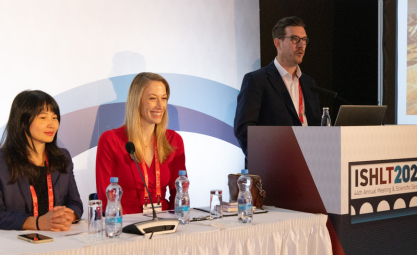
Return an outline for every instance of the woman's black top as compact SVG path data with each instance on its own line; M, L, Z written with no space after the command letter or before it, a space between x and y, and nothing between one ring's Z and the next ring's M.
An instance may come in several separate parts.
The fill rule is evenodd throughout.
M40 173L37 181L33 186L35 190L37 196L38 202L38 215L41 216L45 214L49 211L49 199L48 195L47 174L47 168L44 166L35 166L38 168L39 172Z

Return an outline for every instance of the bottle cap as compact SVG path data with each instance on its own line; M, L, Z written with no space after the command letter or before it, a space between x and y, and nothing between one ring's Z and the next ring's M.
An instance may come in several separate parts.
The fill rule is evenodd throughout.
M112 183L118 182L118 177L111 177L110 180L111 184Z
M222 190L218 189L213 189L215 190L211 190L210 193L212 195L222 195Z
M241 174L248 174L248 169L242 169L241 172Z
M180 170L179 172L179 176L185 176L186 175L186 171L184 170Z

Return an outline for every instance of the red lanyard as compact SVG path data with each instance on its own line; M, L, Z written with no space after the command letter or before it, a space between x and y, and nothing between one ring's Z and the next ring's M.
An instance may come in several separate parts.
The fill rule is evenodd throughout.
M154 139L154 154L155 162L156 182L156 192L158 204L160 203L161 192L160 177L160 170L159 157L157 147L157 142L155 137ZM141 164L142 164L142 168L144 172L146 185L149 187L148 180L147 167L145 161L143 160ZM145 204L147 204L148 195L146 191L145 194Z
M49 207L49 211L53 209L54 205L54 197L53 193L52 180L51 175L49 169L49 164L46 153L45 154L45 158L47 169L47 177L48 193ZM34 188L31 184L30 186L31 194L32 194L33 206L33 213L34 217L38 217L38 201L36 193Z
M300 80L298 80L299 82L299 118L301 123L304 123L303 112L303 98L301 86Z

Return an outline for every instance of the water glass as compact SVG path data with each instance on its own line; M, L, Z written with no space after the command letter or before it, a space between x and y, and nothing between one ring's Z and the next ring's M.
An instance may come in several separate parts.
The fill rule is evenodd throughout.
M222 219L223 217L222 195L222 190L216 189L210 191L210 219Z
M90 200L88 204L88 235L91 241L92 240L101 240L103 237L103 218L102 205L102 201L100 200Z

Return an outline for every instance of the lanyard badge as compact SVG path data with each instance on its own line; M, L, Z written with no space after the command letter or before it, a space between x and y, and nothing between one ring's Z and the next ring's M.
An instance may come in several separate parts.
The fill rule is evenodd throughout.
M301 123L304 123L304 118L303 116L304 112L303 105L303 96L301 86L300 80L298 80L299 82L299 118Z
M47 158L46 151L45 153L45 160L47 168L47 176L48 196L48 203L49 211L53 209L54 205L54 198L53 191L52 180L49 168L49 162ZM31 194L32 195L33 207L33 215L34 217L38 217L39 216L38 207L38 201L36 193L34 188L31 184L30 186Z
M155 212L156 211L162 211L162 209L160 201L161 194L160 173L160 168L159 157L158 153L157 146L156 138L154 138L154 156L155 160L154 162L155 166L156 184L156 189L157 203L154 203ZM145 189L144 196L145 200L144 201L143 209L143 213L147 213L152 212L152 206L148 205L148 201L149 197ZM142 161L142 168L144 173L146 185L149 187L147 168L145 161Z

